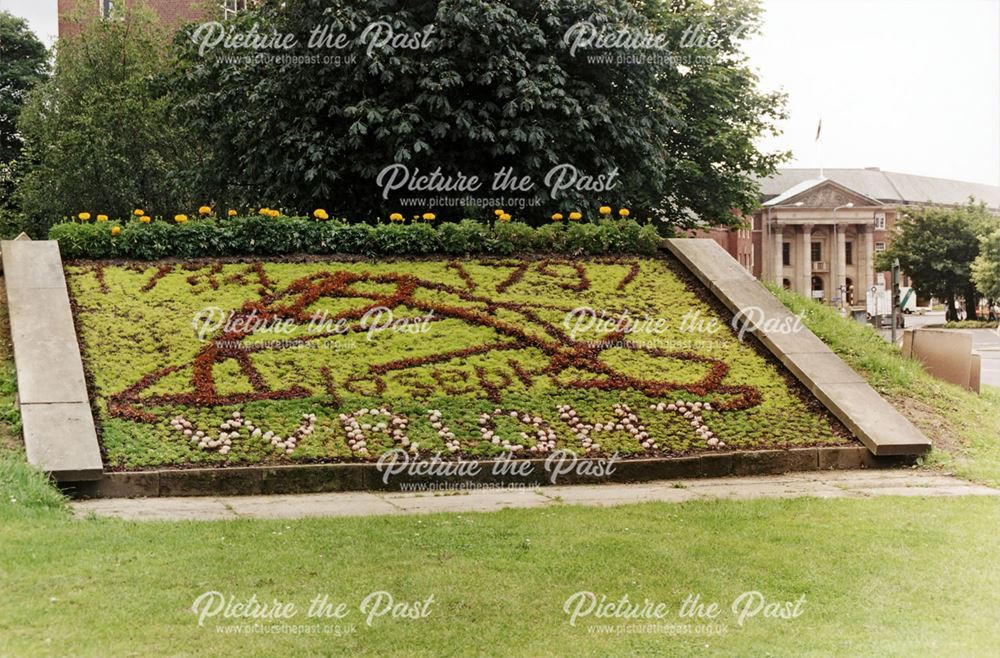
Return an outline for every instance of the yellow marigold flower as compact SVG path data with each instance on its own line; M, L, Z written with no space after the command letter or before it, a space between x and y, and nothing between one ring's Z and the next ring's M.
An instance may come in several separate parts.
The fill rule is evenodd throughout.
M114 236L118 236L121 232L121 227L119 226L113 226L111 230L111 235Z
M325 220L330 217L324 209L316 209L313 214L315 218L321 220Z
M613 209L609 206L601 206L599 209L599 213L603 216L607 216L611 214Z
M423 214L422 218L427 221L433 221L436 219L436 215L433 213L427 213Z
M509 213L504 213L500 215L499 219L504 222L508 222L511 221L512 217Z
M136 209L133 211L133 215L137 217L142 217L146 214L145 213L142 209Z
M266 207L263 207L259 209L259 214L263 216L268 216L270 212L270 209Z
M188 221L188 217L183 214L179 214L174 217L176 223L180 224L184 224Z
M559 213L556 213L551 216L551 220L558 222L558 221L562 221L564 218L563 214Z
M78 214L78 217L80 220L85 222L90 220L91 218L91 214L87 212L83 212Z
M404 216L400 213L392 213L389 218L391 222L401 222L405 221Z
M139 217L139 221L143 223L147 223L147 224L151 222L151 217L143 215Z
M212 208L208 206L203 206L199 208L199 214L203 216L206 216L212 214Z
M236 217L238 214L237 210L233 209L229 209L227 212L228 217Z
M103 214L99 214L98 216L97 214L96 221L99 222L107 222L108 220L108 216Z
M495 209L494 214L498 217L500 217L506 214L503 209Z
M569 214L569 219L572 221L578 221L582 218L582 214L579 212L573 212Z
M619 210L619 216L623 218L626 218L630 216L630 212L627 208L623 208Z

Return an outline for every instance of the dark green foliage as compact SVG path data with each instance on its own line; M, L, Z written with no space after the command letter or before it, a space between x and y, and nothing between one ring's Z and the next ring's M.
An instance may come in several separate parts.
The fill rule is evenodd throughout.
M651 254L657 250L659 239L654 229L629 220L610 220L595 224L554 224L535 229L520 223L486 224L470 220L433 226L429 224L349 224L338 221L317 222L309 218L251 216L224 220L206 219L177 224L164 221L142 222L61 223L50 228L49 237L59 241L62 257L72 259L99 259L122 258L144 260L238 256L273 256L297 254L406 255L439 253L456 255L473 254L507 255L529 252L580 254ZM114 226L122 227L119 236L111 234Z
M475 175L490 188L495 173L507 167L537 183L534 191L520 195L537 200L536 224L556 209L589 211L604 203L631 208L635 216L687 226L697 217L714 223L735 224L733 209L751 211L758 201L754 177L769 174L781 156L758 153L753 143L783 115L782 98L760 92L737 38L755 30L760 12L755 0L633 3L626 0L366 0L267 0L261 7L225 24L229 34L244 33L256 24L260 33L295 34L299 46L282 54L295 56L340 55L339 63L233 61L249 51L219 47L200 53L190 28L176 37L179 67L174 84L182 99L176 113L211 155L187 161L193 187L223 206L273 202L304 212L319 205L337 214L368 220L402 210L400 191L384 200L375 178L387 165L402 164L427 174L440 167L443 175ZM569 27L586 20L603 30L662 34L671 51L638 51L645 61L627 61L638 52L626 48L571 51L563 41ZM572 164L587 175L602 175L617 169L619 184L609 192L573 191L553 200L541 182L559 164ZM396 34L418 34L433 26L428 46L417 49L366 48L360 41L364 28L380 20L391 24ZM325 25L353 40L343 49L308 49L311 30ZM441 219L480 218L490 210L456 207L436 209ZM683 45L685 31L697 27L716 46Z
M979 237L996 228L997 220L988 213L984 205L970 201L966 206L955 208L925 207L905 210L902 220L896 225L899 232L887 250L878 255L876 265L879 271L890 270L893 259L898 258L902 271L912 279L913 286L920 295L937 297L945 301L948 307L947 316L950 320L956 319L955 297L964 296L969 320L976 320L977 293L972 280L972 264L979 254L980 245Z

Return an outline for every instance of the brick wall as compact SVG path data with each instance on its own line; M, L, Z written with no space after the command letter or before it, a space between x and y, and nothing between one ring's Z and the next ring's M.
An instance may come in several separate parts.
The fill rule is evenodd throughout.
M210 11L209 7L219 4L208 0L144 0L159 15L164 24L170 27L176 27L186 22L202 19ZM66 19L73 14L77 7L81 8L87 17L97 17L102 4L101 0L58 0L59 26L59 37L70 35L78 31L78 26ZM125 0L131 4L132 0Z

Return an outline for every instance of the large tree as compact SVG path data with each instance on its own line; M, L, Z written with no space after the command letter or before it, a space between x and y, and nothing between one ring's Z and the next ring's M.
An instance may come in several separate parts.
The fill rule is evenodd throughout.
M972 268L972 277L978 291L989 300L995 303L1000 301L1000 228L980 238L980 252L973 263Z
M31 92L18 124L25 143L23 169L17 191L24 211L39 232L62 217L83 211L127 216L136 206L166 214L180 211L191 200L176 183L175 173L191 152L186 136L170 122L174 95L161 83L171 69L167 53L171 37L145 2L118 3L114 20L84 19L77 34L58 40L55 71L50 79Z
M972 264L979 254L981 236L996 227L996 219L989 214L984 203L977 204L971 200L967 205L955 208L937 207L906 208L897 228L899 232L888 249L879 255L875 266L881 271L890 269L892 260L898 258L902 271L912 279L914 287L919 294L945 300L947 307L946 315L949 320L957 318L956 299L964 296L968 320L977 318L978 293L972 279Z
M19 158L22 146L21 137L16 127L16 122L28 91L44 79L48 69L47 50L31 30L26 20L0 10L0 209L8 205L13 187L13 162Z
M668 2L617 0L266 0L259 8L224 24L225 34L293 34L296 44L278 61L245 56L260 52L216 43L203 26L194 26L177 37L181 67L177 82L186 99L177 112L198 135L206 157L190 170L199 187L217 198L308 208L319 206L359 219L401 210L402 189L385 198L377 176L388 166L478 178L490 189L496 173L507 169L536 183L530 192L512 194L544 207L528 214L540 217L557 209L594 209L603 202L633 208L635 213L683 226L700 218L719 223L734 223L733 209L751 211L758 201L754 177L770 173L782 155L759 153L753 142L783 115L783 98L761 92L741 50L740 38L757 28L760 12L754 0ZM616 174L613 190L572 189L553 198L545 178L558 165L572 165L585 176ZM323 49L307 47L317 27L346 39L346 45ZM408 47L379 42L388 35L387 24L395 35L415 35ZM630 48L645 35L656 41L656 47ZM470 208L444 209L443 216L469 214Z

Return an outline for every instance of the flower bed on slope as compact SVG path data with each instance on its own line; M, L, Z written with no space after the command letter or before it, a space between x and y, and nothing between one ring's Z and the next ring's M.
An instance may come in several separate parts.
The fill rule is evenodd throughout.
M589 455L668 456L707 450L755 449L845 443L851 439L774 361L738 338L717 309L666 260L648 258L574 259L473 259L451 260L248 262L75 263L66 269L108 469L139 469L167 465L217 465L375 460L388 449L403 449L422 457L540 457L562 448ZM607 322L596 321L580 308L592 309ZM631 322L632 333L618 331Z

